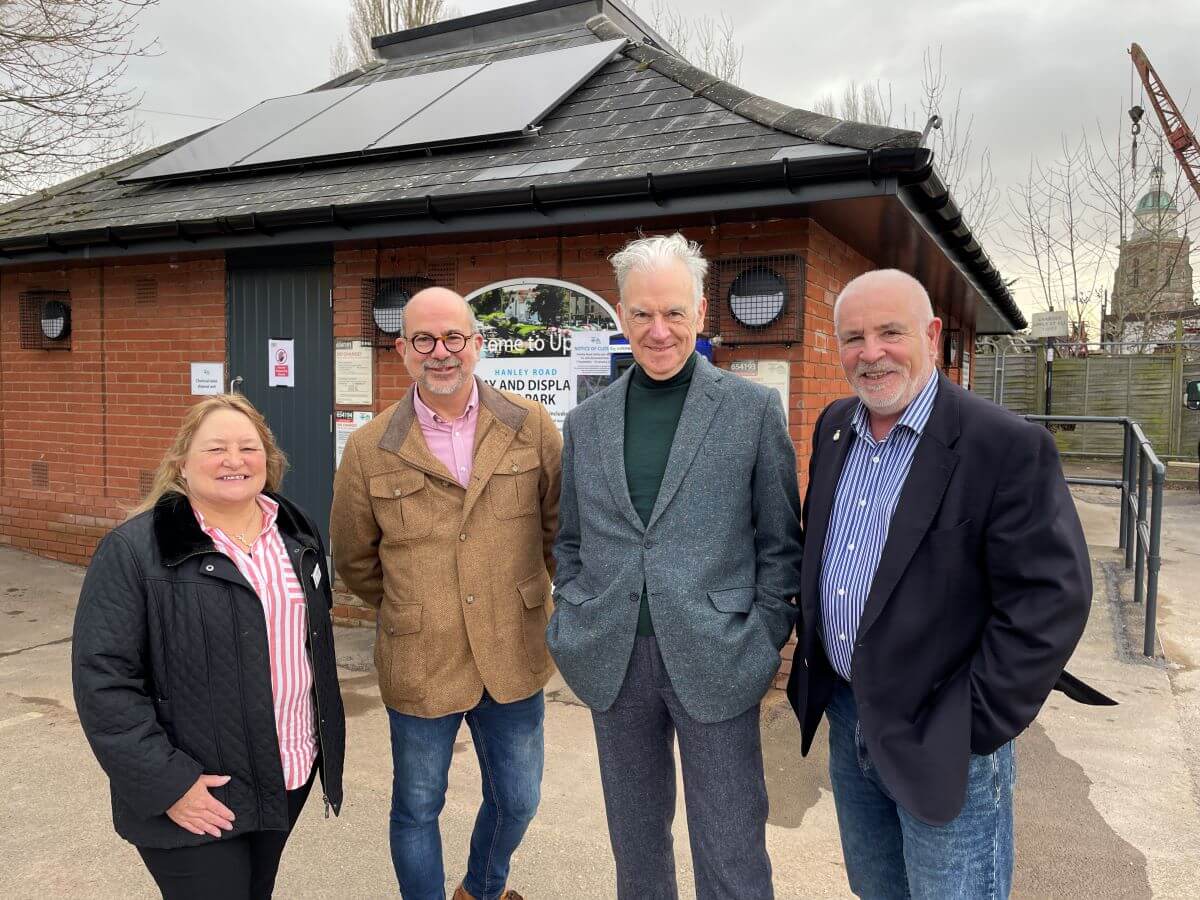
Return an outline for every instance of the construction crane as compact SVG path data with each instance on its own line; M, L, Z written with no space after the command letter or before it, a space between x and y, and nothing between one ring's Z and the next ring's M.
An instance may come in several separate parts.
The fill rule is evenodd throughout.
M1200 198L1200 147L1194 134L1143 50L1136 42L1129 49L1133 64L1139 75L1160 122L1165 137L1196 194ZM1133 122L1134 141L1140 130L1139 121L1143 113L1141 106L1135 106L1129 111Z

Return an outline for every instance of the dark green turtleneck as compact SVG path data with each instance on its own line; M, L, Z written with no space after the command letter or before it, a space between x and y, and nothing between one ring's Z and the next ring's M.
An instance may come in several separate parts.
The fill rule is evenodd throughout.
M681 370L669 379L659 381L650 377L638 366L634 366L627 393L625 413L624 460L629 496L644 525L648 523L657 499L677 427L695 368L697 356L693 353ZM637 632L639 636L654 635L645 585L643 585Z

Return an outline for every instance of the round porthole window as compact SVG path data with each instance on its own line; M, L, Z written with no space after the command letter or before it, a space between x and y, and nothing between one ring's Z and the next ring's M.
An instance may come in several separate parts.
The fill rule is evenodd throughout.
M785 308L787 287L784 279L772 270L764 268L750 268L738 275L731 285L728 298L729 308L734 318L742 325L751 328L761 328L769 325L777 320Z
M393 287L382 291L374 300L372 306L372 316L375 324L381 332L390 335L397 335L401 332L403 325L403 310L411 296L410 292L400 287Z
M69 336L70 326L70 311L68 306L61 301L51 300L44 303L41 309L40 326L43 334L47 340L61 340Z

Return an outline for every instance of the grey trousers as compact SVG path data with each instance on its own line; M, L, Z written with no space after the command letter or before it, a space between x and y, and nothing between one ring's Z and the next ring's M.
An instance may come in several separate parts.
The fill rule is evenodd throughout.
M593 715L610 838L616 863L619 900L676 900L678 895L671 828L677 799L673 739L678 739L697 900L773 900L770 861L764 844L768 806L763 770L758 705L729 720L713 724L702 724L688 715L674 694L654 637L637 637L630 666L618 698L610 709Z

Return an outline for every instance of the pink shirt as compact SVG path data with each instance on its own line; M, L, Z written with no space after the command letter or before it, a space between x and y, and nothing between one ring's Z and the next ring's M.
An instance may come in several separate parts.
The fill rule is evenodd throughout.
M278 504L262 494L257 500L264 513L263 529L248 553L217 527L207 525L200 511L193 508L201 528L213 541L217 549L229 557L257 594L262 604L266 622L274 713L286 789L293 790L303 786L311 773L318 753L314 711L312 668L306 647L307 615L305 596L276 524Z
M478 382L473 380L473 387L464 413L452 421L445 420L422 401L418 391L414 391L414 405L417 418L429 449L463 487L467 486L472 471L474 441L478 417Z

